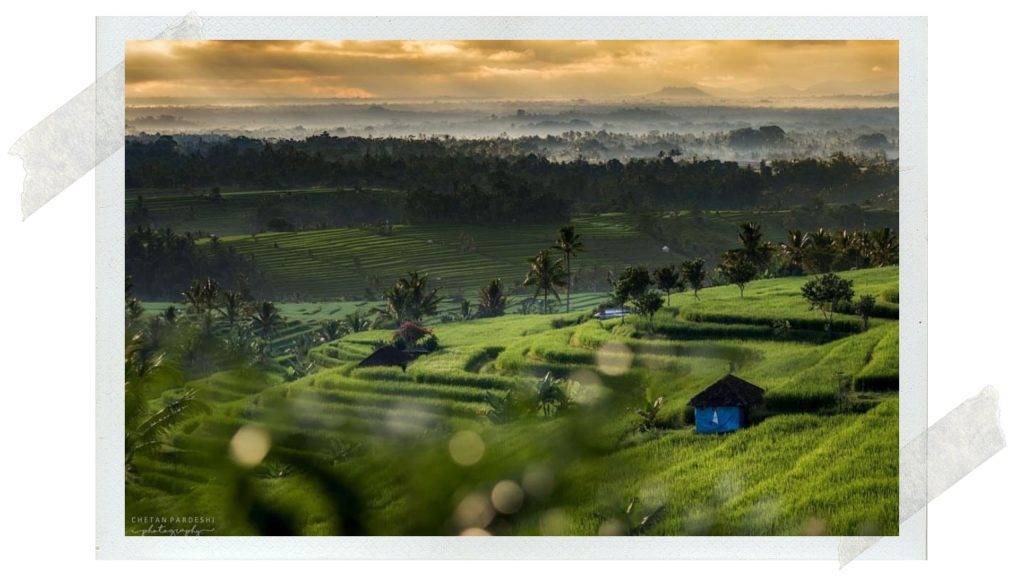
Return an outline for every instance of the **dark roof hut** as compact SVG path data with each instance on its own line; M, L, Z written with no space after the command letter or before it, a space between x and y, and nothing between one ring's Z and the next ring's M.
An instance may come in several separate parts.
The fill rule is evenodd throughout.
M376 350L358 364L357 367L398 366L404 371L409 363L413 361L418 355L412 352L400 349L392 345L386 345Z
M764 403L764 389L729 373L692 398L689 403L695 409L694 416L697 433L716 433L731 432L749 424L749 409Z

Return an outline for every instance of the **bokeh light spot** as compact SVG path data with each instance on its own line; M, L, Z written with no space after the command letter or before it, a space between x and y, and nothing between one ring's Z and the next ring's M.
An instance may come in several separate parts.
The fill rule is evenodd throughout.
M600 536L624 536L627 532L627 528L623 522L617 519L610 519L603 522L600 526L598 532Z
M540 532L546 536L552 536L567 535L569 530L569 521L567 516L564 511L558 508L554 508L545 512L540 519Z
M497 483L492 490L491 495L491 503L496 510L504 514L513 514L519 510L522 505L524 497L524 492L516 482L509 480L504 480Z
M591 370L585 369L578 369L569 374L568 379L579 384L579 388L575 398L578 403L584 405L594 405L599 403L608 395L608 389L604 386L600 375Z
M827 524L822 518L812 517L805 522L803 528L803 534L807 536L820 536L826 534Z
M606 342L598 351L596 355L597 366L599 371L604 374L611 376L618 376L626 373L632 365L633 359L633 354L630 348L621 342Z
M483 456L486 448L485 442L476 432L470 431L460 431L453 435L449 443L449 452L454 462L462 466L472 466L479 462Z
M463 529L476 528L486 528L493 518L495 513L487 496L479 493L472 493L462 499L456 508L454 514L454 519L455 523L458 527Z
M252 468L260 464L270 449L271 445L270 435L264 428L253 425L245 425L238 430L232 438L229 445L229 452L233 461L244 468Z

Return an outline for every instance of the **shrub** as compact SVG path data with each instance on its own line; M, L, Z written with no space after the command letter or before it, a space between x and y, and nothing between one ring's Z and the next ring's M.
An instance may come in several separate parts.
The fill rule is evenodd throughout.
M854 311L862 320L862 326L863 330L867 330L870 316L873 314L876 304L876 299L870 295L861 295L852 305Z
M827 273L810 280L802 286L801 291L804 297L808 302L812 310L816 309L821 311L824 317L826 331L830 330L834 313L841 302L851 301L854 295L852 280L844 279L833 273Z
M639 408L635 409L635 413L640 417L640 424L638 430L641 432L652 430L658 427L658 417L665 400L664 396L655 396L652 389L648 388L645 392L643 404Z

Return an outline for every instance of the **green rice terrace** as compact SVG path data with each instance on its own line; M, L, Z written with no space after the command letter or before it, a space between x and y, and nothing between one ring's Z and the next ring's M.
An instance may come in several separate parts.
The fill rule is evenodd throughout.
M459 317L460 301L448 299L422 322L433 344L399 365L359 365L392 342L396 330L367 327L321 338L297 353L294 342L318 326L379 305L375 302L330 300L279 304L283 321L271 338L271 359L192 378L168 359L136 371L145 386L128 410L168 415L188 407L188 413L167 430L163 447L131 455L126 493L127 534L146 533L138 518L177 516L210 517L197 533L224 535L749 535L896 534L898 529L898 266L838 272L858 296L873 295L878 303L865 315L840 307L831 320L809 306L802 290L809 276L753 280L741 292L733 284L671 294L654 314L596 319L592 313L607 293L574 292L570 312L539 314L511 298L503 315L479 318ZM358 283L371 269L389 281L408 272L404 263L415 259L446 292L476 293L482 278L523 278L523 254L550 246L550 227L523 226L519 239L471 233L472 250L459 228L409 226L381 235L357 228L227 237L220 240L258 259L279 282L300 284L328 296L339 285ZM764 388L764 403L751 413L749 425L731 434L697 434L690 399L728 373ZM614 262L616 253L650 263L678 261L616 217L591 217L574 222L588 243L577 264L582 270L590 257ZM155 317L167 304L146 303L147 317Z
M386 232L373 228L341 228L296 232L265 233L252 236L229 236L219 239L222 244L255 261L265 273L277 292L302 294L314 297L337 297L343 286L359 286L372 289L408 272L410 262L416 262L417 269L430 275L442 293L457 294L478 289L481 277L502 278L511 283L522 278L524 267L530 256L551 244L551 225L538 224L501 227L432 224L392 226ZM580 271L598 266L620 268L635 260L656 263L673 262L679 258L662 250L662 245L636 229L624 215L582 217L574 222L580 234L588 237L588 251L580 255L577 266Z
M276 300L298 302L341 299L364 300L368 292L377 293L397 277L410 271L411 262L418 271L428 274L443 295L461 295L476 292L483 278L502 278L508 285L522 279L524 262L551 243L552 225L527 223L512 224L420 223L332 226L310 221L307 228L272 232L259 217L259 206L269 198L314 213L328 210L323 203L347 191L312 190L223 192L216 201L203 196L164 192L125 198L129 211L144 203L146 225L198 236L197 245L209 245L212 234L220 246L234 252L261 270L263 288L272 292ZM713 262L724 248L734 243L737 226L746 221L758 221L767 241L783 242L789 229L898 227L896 211L838 206L825 206L811 210L659 211L639 214L619 213L579 214L571 222L586 241L586 249L573 259L574 275L581 291L605 290L608 273L639 262L651 265L675 264L683 257L701 257Z

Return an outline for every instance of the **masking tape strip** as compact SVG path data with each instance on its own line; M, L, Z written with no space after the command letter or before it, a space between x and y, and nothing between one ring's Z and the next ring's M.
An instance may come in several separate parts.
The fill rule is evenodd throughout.
M21 158L25 172L22 194L22 214L25 219L124 145L124 60L100 76L95 83L83 90L20 137L8 152ZM181 39L198 38L202 30L201 18L190 13L155 37L163 39Z
M998 392L989 385L976 396L965 401L900 449L900 524L904 523L912 516L926 507L928 503L1005 447L1005 438L999 423ZM840 566L846 565L881 540L881 537L845 537L840 539L838 547ZM926 457L926 472L922 473L918 464Z

